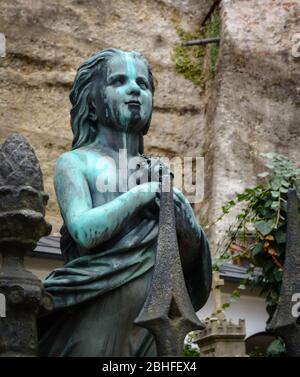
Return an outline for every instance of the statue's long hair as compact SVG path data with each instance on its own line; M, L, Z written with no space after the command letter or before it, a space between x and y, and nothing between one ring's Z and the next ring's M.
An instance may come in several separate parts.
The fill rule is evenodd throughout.
M106 61L116 56L120 55L125 52L120 50L111 48L95 53L79 67L72 88L70 95L70 100L72 105L71 114L71 126L73 134L72 150L91 144L95 140L97 127L96 121L90 115L90 106L94 91L93 89L96 82L105 82L106 77L103 77ZM64 223L59 233L61 233L60 244L62 254L66 263L80 256L78 246L71 236L65 224ZM134 57L143 61L148 69L150 88L153 95L154 93L154 86L153 77L147 60L140 54L131 50L130 54ZM143 131L144 136L147 132L150 125L151 116ZM142 134L141 137L141 148L140 152L143 153Z
M79 68L74 81L70 95L70 100L72 105L71 114L71 125L73 136L72 149L76 149L80 147L88 145L94 141L96 136L96 122L93 118L89 116L90 110L90 104L92 100L94 81L103 79L103 65L110 59L124 53L123 51L111 48L96 53L86 60ZM143 61L148 69L150 88L153 95L155 91L153 77L147 61L141 54L131 50L130 54L134 57ZM151 119L150 118L143 131L144 136L146 134L149 128Z

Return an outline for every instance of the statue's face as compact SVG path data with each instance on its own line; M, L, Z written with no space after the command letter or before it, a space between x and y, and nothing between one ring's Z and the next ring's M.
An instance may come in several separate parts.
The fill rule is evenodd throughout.
M150 119L152 111L152 94L148 76L148 70L143 61L128 53L124 53L123 55L115 57L107 61L106 68L106 80L103 85L101 99L101 105L96 107L100 110L97 118L106 124L120 131L133 132L141 132Z

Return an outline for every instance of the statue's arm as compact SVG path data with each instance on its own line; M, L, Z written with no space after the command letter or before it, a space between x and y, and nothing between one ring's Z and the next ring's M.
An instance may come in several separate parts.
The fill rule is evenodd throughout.
M106 204L93 208L91 196L87 180L84 174L84 167L82 163L76 156L66 153L59 158L56 165L54 180L55 189L60 209L66 225L73 239L81 246L88 249L92 248L106 241L116 234L123 228L125 221L127 221L138 211L144 206L155 198L155 190L158 185L154 183L137 186Z
M199 244L203 242L204 239L208 246L208 242L202 229L199 225L195 217L194 212L190 204L183 194L180 190L174 187L173 190L173 195L175 210L177 236L182 239L186 246L188 246L189 250L197 249L199 248ZM158 197L156 200L157 205L160 206L160 200Z
M200 240L205 237L204 233L202 229L199 225L195 217L194 212L190 204L181 191L174 187L174 199L176 220L177 232L180 237L186 239L186 240L192 248L193 244L196 248L198 245Z
M212 268L210 247L206 236L196 219L192 207L179 189L174 188L174 198L176 218L176 225L178 238L178 242L183 270L188 290L194 306L195 310L199 310L206 302L210 293L212 281Z

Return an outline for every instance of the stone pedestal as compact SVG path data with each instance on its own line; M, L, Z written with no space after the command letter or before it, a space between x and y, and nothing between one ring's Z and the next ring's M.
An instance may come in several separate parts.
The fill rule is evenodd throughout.
M197 343L200 348L201 357L242 357L246 356L245 342L244 340L246 335L245 328L245 321L240 319L238 324L235 324L229 321L215 317L205 321L206 329L199 332L197 337L194 342Z

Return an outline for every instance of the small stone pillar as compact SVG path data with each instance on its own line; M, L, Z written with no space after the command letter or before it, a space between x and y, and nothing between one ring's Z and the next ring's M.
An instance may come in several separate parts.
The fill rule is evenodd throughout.
M242 357L246 356L245 343L245 320L239 319L239 324L233 324L232 322L225 319L221 320L217 318L212 318L205 321L206 329L200 332L199 331L199 336L195 341L200 348L201 357L211 357L215 356L220 357Z
M224 281L220 278L218 273L214 273L213 280L213 289L215 301L215 311L212 317L206 320L205 321L206 328L203 330L198 332L194 342L199 345L201 357L242 357L246 356L245 339L246 334L245 327L245 320L240 319L237 325L226 319L222 311L221 292L221 286L224 285Z
M44 219L46 205L49 197L43 190L42 174L34 152L24 137L18 134L12 134L0 148L0 255L2 255L2 266L0 270L0 290L2 305L0 320L0 356L38 356L38 344L36 320L40 307L51 310L52 306L51 296L44 292L41 281L30 272L24 268L24 256L26 252L34 250L37 242L41 237L49 234L52 228Z

